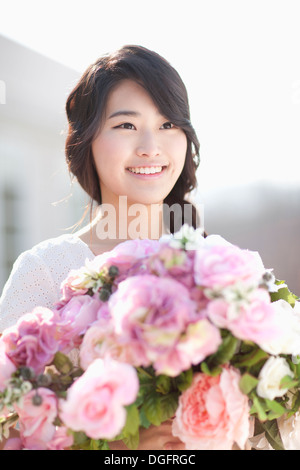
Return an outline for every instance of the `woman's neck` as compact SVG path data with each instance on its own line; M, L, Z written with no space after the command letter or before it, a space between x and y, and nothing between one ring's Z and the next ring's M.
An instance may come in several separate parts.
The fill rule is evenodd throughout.
M80 238L88 245L93 253L97 255L110 250L123 241L133 239L159 239L164 232L163 215L163 204L153 204L149 205L141 204L128 204L126 197L121 196L117 205L108 204L104 203L97 209L97 213L92 222L75 234Z

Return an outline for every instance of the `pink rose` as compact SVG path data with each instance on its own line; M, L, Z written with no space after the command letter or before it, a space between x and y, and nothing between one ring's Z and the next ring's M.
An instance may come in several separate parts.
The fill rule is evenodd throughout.
M179 338L175 347L171 348L163 354L157 356L155 360L155 368L158 373L167 375L172 377L178 375L183 371L189 369L193 365L197 365L209 355L215 353L222 341L219 331L215 326L205 319L202 319L195 323L190 323L187 327L186 332Z
M58 427L55 432L53 438L48 442L41 442L38 436L26 438L17 437L8 439L4 446L3 450L64 450L70 448L73 444L73 436L68 434L67 428L63 427Z
M240 281L251 283L258 283L266 270L258 253L247 250L243 250L238 247L225 242L224 244L209 245L199 248L196 253L195 260L195 281L197 285L212 288L221 288Z
M184 285L189 291L189 296L197 305L197 311L199 312L204 309L208 301L202 290L196 285L194 277L194 263L196 251L195 250L185 251L181 249L170 246L166 243L161 243L158 251L147 258L142 260L134 265L132 269L127 273L130 275L138 275L153 274L161 278L170 278L175 280Z
M15 437L17 438L11 438L7 440L4 446L3 450L22 450L23 448L23 446L21 438Z
M88 292L88 288L84 285L86 278L84 269L80 269L78 270L71 270L66 279L62 282L61 287L61 297L60 302L56 303L56 307L59 308L63 307L73 296L78 295L83 295Z
M64 450L70 448L73 444L73 437L70 433L69 435L67 428L63 426L61 426L57 428L53 437L47 444L47 450Z
M80 365L85 371L93 361L98 358L104 358L106 354L106 350L108 349L110 358L117 359L119 358L119 347L117 342L114 337L114 331L107 303L105 303L98 314L99 318L98 321L94 322L86 332L83 338L82 343L80 346ZM117 349L116 354L113 353L113 349Z
M264 289L258 288L249 294L249 298L240 304L228 304L225 300L221 299L214 300L209 303L207 307L207 315L214 324L221 328L225 328L231 331L239 339L252 341L258 344L260 344L280 336L280 330L277 323L275 315L274 307L271 302L268 292Z
M111 439L118 435L124 426L126 421L126 411L124 406L133 403L136 399L139 388L139 383L137 374L134 368L127 364L119 363L110 359L96 359L88 368L82 376L76 380L68 390L67 395L67 400L60 400L60 417L66 426L75 431L84 431L88 437L95 439Z
M202 373L195 374L190 388L183 392L179 399L179 404L173 424L173 434L186 444L186 449L191 450L231 450L235 442L243 450L249 436L250 430L248 397L242 394L239 388L240 373L237 370L224 368L221 374L215 378Z
M20 432L23 447L27 449L38 450L43 450L47 448L47 443L51 441L55 434L55 426L52 424L58 413L57 404L58 406L57 398L54 392L46 388L41 387L36 390L32 390L24 396L22 398L20 403L15 403L14 407L19 416ZM36 394L36 392L41 399L41 405L35 405L33 401Z
M164 243L161 243L159 251L151 256L146 260L141 262L143 266L142 267L150 274L154 274L160 277L171 277L184 285L189 289L195 286L193 268L194 263L195 251L186 251L174 248Z
M5 344L1 337L0 342L0 392L3 392L7 385L7 383L11 377L12 374L16 371L16 367L12 361L9 358L5 352Z
M197 365L208 356L216 352L222 341L219 329L217 328L206 319L202 319L194 323L188 325L185 333L179 341L176 349L180 355L187 357L190 364Z
M75 295L58 311L60 318L58 324L59 330L60 346L60 350L66 353L80 345L82 340L81 336L84 335L87 330L92 323L97 320L99 310L100 310L103 304L100 300L98 296L82 295Z
M119 360L123 360L122 354L133 366L148 366L152 364L158 374L167 374L171 376L175 376L190 367L196 357L204 358L206 351L215 352L220 342L219 334L214 326L205 323L206 327L202 323L202 328L197 329L191 326L200 320L196 307L196 303L190 299L188 290L180 283L170 278L161 278L151 275L142 275L129 278L120 283L118 289L109 299L108 306L111 315L114 330L112 340L109 334L108 339L103 341L103 349L109 354L108 340L112 345L113 341L119 346ZM195 334L198 338L196 342L192 339ZM112 350L115 355L118 348L116 347Z
M159 241L146 239L144 240L134 239L136 240L128 240L119 244L111 250L95 257L93 261L89 262L89 268L99 273L103 267L116 266L119 270L119 275L122 276L139 260L147 257L156 252L160 247Z
M36 307L32 312L22 316L15 325L5 330L1 339L5 345L5 350L7 355L16 366L27 366L32 368L37 373L41 373L46 365L52 361L55 354L58 350L57 323L58 318L56 313L44 307Z

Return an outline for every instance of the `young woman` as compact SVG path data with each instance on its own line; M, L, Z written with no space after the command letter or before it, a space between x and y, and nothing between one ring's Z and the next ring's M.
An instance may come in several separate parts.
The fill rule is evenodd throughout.
M81 267L89 259L112 248L121 241L135 237L150 238L159 238L164 231L178 229L178 213L181 226L185 221L197 227L196 209L184 199L196 186L196 172L199 162L199 144L194 130L191 124L187 92L182 80L174 68L158 54L140 46L125 46L115 53L102 57L88 68L68 98L66 108L69 125L69 131L66 143L66 157L69 169L90 197L91 215L94 205L102 210L87 227L74 234L64 235L41 243L20 255L5 286L0 302L0 331L16 322L17 318L37 306L51 307L59 299L60 285L70 270ZM152 427L142 432L140 449L181 449L183 444L171 435L171 424L167 422L158 429ZM167 208L177 207L176 217ZM109 218L105 219L105 211L110 213ZM122 448L122 443L116 443L117 448Z

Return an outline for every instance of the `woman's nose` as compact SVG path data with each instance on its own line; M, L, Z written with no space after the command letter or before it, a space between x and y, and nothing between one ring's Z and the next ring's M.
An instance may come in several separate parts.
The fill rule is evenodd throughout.
M161 152L160 147L157 136L152 132L144 132L140 137L140 138L137 144L136 152L138 156L154 157L159 156Z

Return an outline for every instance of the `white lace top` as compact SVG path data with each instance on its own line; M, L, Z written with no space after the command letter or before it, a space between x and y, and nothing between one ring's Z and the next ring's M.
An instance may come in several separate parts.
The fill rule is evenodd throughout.
M40 243L31 249L22 253L17 259L13 266L10 276L3 290L0 300L0 333L6 328L15 324L19 317L26 313L31 311L35 306L42 306L50 308L60 299L60 286L62 282L67 276L71 269L77 269L84 265L86 259L93 259L95 256L87 245L79 238L75 235L69 234L46 240Z

